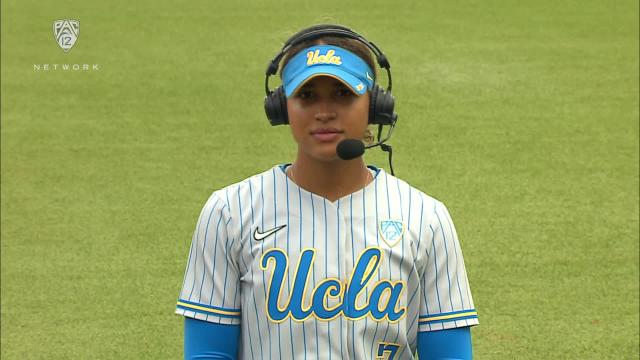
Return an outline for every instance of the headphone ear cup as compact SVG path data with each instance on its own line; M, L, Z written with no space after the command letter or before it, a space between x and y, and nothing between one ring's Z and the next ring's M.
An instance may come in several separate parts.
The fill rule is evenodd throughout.
M265 113L271 125L273 126L275 124L273 123L277 121L277 115L274 104L274 95L275 91L271 91L266 95L264 99L264 107Z
M369 124L386 125L392 125L397 117L397 116L394 112L395 100L392 94L383 89L379 85L375 85L374 89L372 90L370 102L369 119Z
M378 96L379 86L375 85L370 94L369 118L368 121L369 124L375 124L375 110Z
M283 87L281 86L273 90L270 94L265 97L264 104L265 112L267 117L269 121L272 126L283 125L288 124L288 115L287 111L286 98Z
M287 101L285 93L284 88L283 86L279 86L277 89L277 97L279 105L278 107L280 122L278 125L287 125L289 124L288 115L287 105Z

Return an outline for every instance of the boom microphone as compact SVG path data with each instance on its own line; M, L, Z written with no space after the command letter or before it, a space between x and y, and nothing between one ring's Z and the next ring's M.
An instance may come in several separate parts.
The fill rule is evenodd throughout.
M363 155L365 151L365 146L363 142L359 140L355 139L345 139L338 143L336 150L337 154L341 159L346 160L351 160L359 157Z
M361 140L355 139L346 139L338 143L336 150L338 157L344 160L351 160L363 155L366 149L367 149L379 146L383 151L388 153L389 163L391 174L395 175L392 163L392 147L385 143L391 136L395 127L395 122L398 116L394 114L392 123L385 138L382 137L382 125L378 126L377 142L366 146Z

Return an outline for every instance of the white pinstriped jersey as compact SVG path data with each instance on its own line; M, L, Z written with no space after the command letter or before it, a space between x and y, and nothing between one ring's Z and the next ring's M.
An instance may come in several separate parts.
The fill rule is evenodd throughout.
M202 210L193 237L185 276L176 311L177 314L221 324L241 324L241 359L412 359L416 351L418 331L430 331L478 324L457 235L446 206L381 169L370 167L375 179L364 188L333 202L300 188L285 175L286 165L278 165L267 171L213 193Z

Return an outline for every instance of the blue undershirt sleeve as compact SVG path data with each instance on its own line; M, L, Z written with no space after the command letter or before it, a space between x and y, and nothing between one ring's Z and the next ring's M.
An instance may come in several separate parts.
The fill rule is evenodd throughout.
M185 316L184 331L184 360L235 360L237 357L240 334L240 325L236 325L218 324L192 318Z
M420 360L472 360L472 348L470 327L462 327L443 330L423 332L418 332L418 354Z

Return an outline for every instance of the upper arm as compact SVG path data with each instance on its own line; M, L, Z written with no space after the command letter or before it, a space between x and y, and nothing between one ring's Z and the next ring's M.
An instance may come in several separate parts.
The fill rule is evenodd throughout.
M214 193L208 200L200 215L193 235L186 269L183 284L178 301L176 313L189 317L224 324L240 324L240 314L239 273L236 261L234 242L238 240L228 231L227 226L231 220L228 205L221 197Z
M426 262L421 280L421 298L418 331L429 331L476 325L478 321L468 281L461 249L455 228L446 207L441 203L436 201L433 207L431 218L421 230L426 233L423 249L426 253Z

